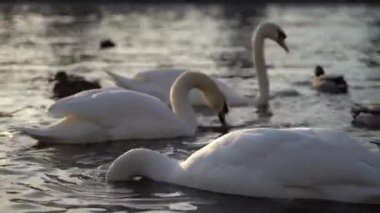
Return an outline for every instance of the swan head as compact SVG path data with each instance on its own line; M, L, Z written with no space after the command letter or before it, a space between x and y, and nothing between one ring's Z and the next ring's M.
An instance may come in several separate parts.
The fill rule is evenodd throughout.
M258 27L254 36L257 34L261 34L262 36L270 39L274 41L279 45L287 52L289 52L289 49L285 41L285 40L287 37L283 29L276 24L269 22L264 22L266 23L261 23Z
M177 161L159 153L148 149L140 148L132 149L126 152L113 161L108 170L106 176L106 182L127 181L132 179L137 176L141 176L149 178L155 180L160 180L162 181L170 177L171 171L177 167L178 163Z
M225 118L226 114L229 112L229 108L227 104L225 96L221 90L219 88L216 83L207 76L208 80L202 85L201 90L203 98L209 107L217 114L222 127L224 129L227 125Z
M325 74L324 69L321 67L323 66L317 65L314 72L315 73L315 77L318 77Z
M142 170L142 165L140 165L144 159L144 156L150 156L151 154L148 150L142 149L132 149L119 156L118 158L113 161L108 170L106 176L106 182L121 181L125 181L130 180L134 177L139 175L143 175Z
M188 71L183 73L176 79L171 88L170 93L170 98L173 108L174 112L182 110L178 106L183 105L184 99L188 97L188 94L191 89L196 89L200 90L203 99L207 105L211 110L217 114L223 128L227 127L226 126L225 116L229 110L225 96L214 80L207 75L203 73L197 72L192 72Z

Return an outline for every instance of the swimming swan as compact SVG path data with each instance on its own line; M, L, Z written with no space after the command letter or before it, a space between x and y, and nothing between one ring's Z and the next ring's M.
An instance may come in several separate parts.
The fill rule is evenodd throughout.
M343 75L326 75L323 68L319 65L315 67L315 77L313 77L312 82L312 87L317 90L321 92L327 93L338 94L347 93L348 89L347 83L344 78Z
M225 97L214 83L207 75L194 72L187 72L180 75L174 83L171 89L170 98L173 109L173 113L165 103L155 97L139 92L121 89L98 89L85 91L58 101L49 108L49 113L58 118L64 118L57 122L47 127L37 128L39 129L22 127L16 128L21 132L43 142L50 143L90 143L129 139L143 139L170 138L184 136L191 136L195 134L197 127L197 122L196 117L191 105L189 104L188 95L189 91L194 88L201 90L205 101L209 107L217 113L223 126L225 125L224 115L228 112L228 108L225 102Z
M260 106L268 106L269 94L269 82L266 69L264 55L264 40L267 38L277 42L280 46L288 52L288 48L285 42L286 36L283 30L278 25L271 23L261 23L256 29L253 34L251 42L253 54L253 62L255 63L260 94L256 104ZM180 70L158 70L156 71L148 71L139 73L131 78L127 78L112 72L108 71L107 72L117 86L150 94L157 97L168 104L170 86L177 76L186 71ZM231 88L222 82L216 79L213 79L217 84L226 97L227 103L230 106L244 106L254 102L246 97L240 96ZM199 92L195 91L191 93L191 103L196 106L200 106L204 105Z
M281 129L260 128L254 129L237 130L218 138L194 153L183 161L175 160L157 152L146 149L133 149L126 152L113 161L106 174L106 182L131 180L133 176L143 176L156 181L165 182L208 191L230 194L259 197L293 199L301 198L306 199L318 199L345 202L360 203L380 203L380 153L369 149L345 133L328 129L312 128L297 128Z

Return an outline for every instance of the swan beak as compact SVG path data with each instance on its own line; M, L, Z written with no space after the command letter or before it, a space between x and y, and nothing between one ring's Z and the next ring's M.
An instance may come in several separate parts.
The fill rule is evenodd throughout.
M218 114L219 120L221 123L222 128L225 128L227 126L226 123L225 118L225 114L221 112L221 113Z
M226 119L225 121L225 116L229 111L228 107L226 103L224 103L223 108L221 111L221 112L218 113L218 117L221 123L222 128L226 128L227 126Z
M277 42L287 53L289 53L289 49L285 41L285 39L278 39Z

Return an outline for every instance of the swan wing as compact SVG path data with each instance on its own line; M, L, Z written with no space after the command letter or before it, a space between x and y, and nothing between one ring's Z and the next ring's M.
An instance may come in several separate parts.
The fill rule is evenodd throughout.
M136 75L135 78L150 84L153 85L161 89L160 94L167 94L168 104L169 102L169 95L171 86L178 76L187 71L185 70L160 70L158 71L147 71ZM241 106L249 104L250 102L248 99L238 94L229 86L224 82L218 79L213 77L213 79L225 96L228 104L231 106ZM190 99L192 104L196 106L204 106L205 103L199 90L192 90L190 94ZM151 92L147 93L158 96Z
M116 126L127 122L131 124L135 121L135 124L139 123L147 125L158 122L163 122L163 125L173 123L175 123L176 119L174 115L164 103L158 99L152 96L134 91L121 89L103 90L98 90L80 94L59 100L49 108L49 112L57 117L61 117L72 116L108 127Z
M66 109L70 108L67 106L71 106L76 104L74 103L85 102L87 101L85 100L89 100L96 96L96 95L104 93L109 91L120 90L119 88L106 88L104 89L95 89L83 91L76 94L61 99L57 101L49 107L48 112L52 117L58 118L62 118L66 116L70 116L71 115L69 110Z
M150 70L152 71L147 71L139 73L134 76L134 79L136 79L152 84L159 86L157 87L165 88L169 91L171 86L178 76L187 71L185 70Z
M105 71L111 78L116 85L123 88L128 89L135 90L136 87L138 87L139 82L136 82L132 79L130 79L121 75L115 73L110 71Z
M120 75L107 71L107 72L118 86L128 89L134 90L149 94L158 98L168 104L170 103L169 95L171 86L178 76L187 71L185 70L153 70L149 71L141 72L135 75L132 79L128 79ZM238 94L230 87L225 83L215 78L213 79L221 90L226 96L227 102L230 106L241 106L246 105L250 103L249 99L243 97ZM196 106L202 106L206 105L202 97L201 93L197 90L192 90L190 94L190 99L192 104Z
M127 89L133 90L149 94L158 98L168 104L170 103L169 94L171 86L175 80L180 74L185 71L169 70L158 70L156 71L147 71L136 74L133 78L128 78L110 71L106 71L109 76L110 76L117 86Z

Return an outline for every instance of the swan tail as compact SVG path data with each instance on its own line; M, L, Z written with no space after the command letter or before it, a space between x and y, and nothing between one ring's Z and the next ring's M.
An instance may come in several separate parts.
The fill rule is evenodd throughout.
M55 139L54 137L49 134L49 132L44 129L31 128L27 127L15 127L14 129L20 132L20 134L29 136L36 140L40 142L45 142L54 141Z
M115 73L106 70L105 72L108 74L116 85L123 88L132 90L136 90L137 86L138 87L137 83L133 81L133 80Z
M47 127L38 128L22 127L16 127L15 129L19 131L22 135L27 135L43 143L58 144L72 144L95 143L105 141L107 141L108 137L104 130L94 123L78 119L71 117L67 117Z

